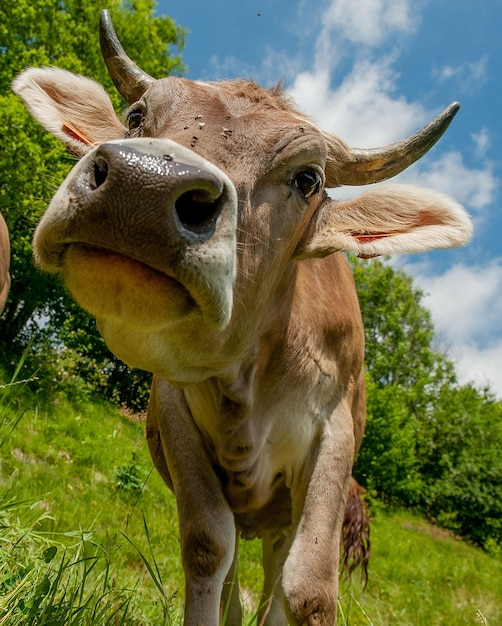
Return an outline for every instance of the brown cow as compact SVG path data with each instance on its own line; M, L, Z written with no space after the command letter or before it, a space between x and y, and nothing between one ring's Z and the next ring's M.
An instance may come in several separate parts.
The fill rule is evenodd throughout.
M10 256L10 245L8 228L2 215L0 213L0 314L3 312L10 287L10 276L9 272Z
M351 149L340 139L315 127L279 89L266 90L249 81L202 83L173 77L155 80L140 70L123 52L105 11L102 15L102 49L114 82L129 105L124 128L103 89L92 80L57 69L29 69L13 85L35 117L82 158L57 192L34 236L36 262L48 272L61 272L73 297L97 318L100 331L111 350L130 365L155 372L146 435L155 464L177 499L186 587L185 624L216 625L228 600L228 624L240 624L241 612L236 582L237 538L260 536L263 542L264 582L262 618L265 624L334 624L336 617L340 541L352 466L364 431L363 329L353 278L341 250L369 256L462 245L470 239L471 224L462 207L440 193L409 186L380 186L346 202L329 199L324 188L373 183L393 176L424 154L445 130L459 105L453 105L412 138L381 150Z

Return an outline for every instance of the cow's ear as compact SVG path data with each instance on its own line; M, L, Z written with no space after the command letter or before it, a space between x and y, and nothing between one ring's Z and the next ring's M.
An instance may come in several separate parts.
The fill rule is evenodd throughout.
M33 117L39 121L49 132L61 140L71 152L80 157L87 153L92 147L108 140L122 138L124 134L124 128L115 113L109 97L101 85L91 79L56 68L30 68L21 74L13 81L12 88L24 101Z
M450 198L438 192L407 185L381 185L354 199L342 202L327 198L318 208L296 252L295 259L322 257L337 251L351 251L363 258L392 254L419 252L437 248L449 248L463 245L471 239L473 225L464 209Z

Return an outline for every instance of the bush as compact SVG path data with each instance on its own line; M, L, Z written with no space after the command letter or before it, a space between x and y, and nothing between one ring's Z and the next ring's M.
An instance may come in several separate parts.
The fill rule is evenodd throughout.
M443 389L427 422L418 434L417 455L421 464L419 470L425 481L420 500L421 508L441 525L450 529L485 548L496 545L502 547L502 427L502 403L496 401L488 390L480 391L470 385L458 387L447 387Z
M137 453L133 452L128 462L120 466L114 467L114 475L116 482L117 490L139 494L144 486L145 480L144 473L139 463Z

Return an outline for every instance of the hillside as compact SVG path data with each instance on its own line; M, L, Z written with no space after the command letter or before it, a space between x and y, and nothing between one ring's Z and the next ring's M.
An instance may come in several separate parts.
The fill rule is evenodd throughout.
M115 406L100 402L72 404L62 397L43 402L28 388L0 388L0 522L3 528L0 538L0 625L37 624L67 624L72 614L72 624L180 624L183 585L179 554L175 501L152 468L142 430L142 424L120 413ZM488 623L494 625L502 623L502 561L457 539L408 512L373 507L372 550L369 586L363 591L357 579L341 584L340 623L355 626L360 624L414 626ZM245 542L242 547L241 574L243 597L251 624L260 586L260 543Z

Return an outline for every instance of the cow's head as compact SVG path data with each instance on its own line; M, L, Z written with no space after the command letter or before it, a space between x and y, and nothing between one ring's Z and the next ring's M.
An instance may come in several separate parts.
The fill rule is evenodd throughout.
M81 159L56 194L36 232L34 242L36 260L43 269L61 273L75 299L98 319L99 328L110 348L129 364L161 373L174 383L183 383L220 372L247 347L248 336L264 326L272 301L281 298L288 279L293 280L296 264L343 250L367 256L461 245L469 239L472 230L468 217L456 203L440 194L407 186L382 186L346 202L331 200L324 189L341 185L363 185L391 178L423 155L445 131L458 107L455 103L415 136L382 149L351 149L337 137L322 131L297 111L281 90L267 90L247 81L201 83L173 77L155 80L143 72L126 56L113 31L107 11L101 14L101 46L110 72L119 91L130 105L122 125L104 91L95 81L57 69L30 69L18 77L13 86L37 119Z

